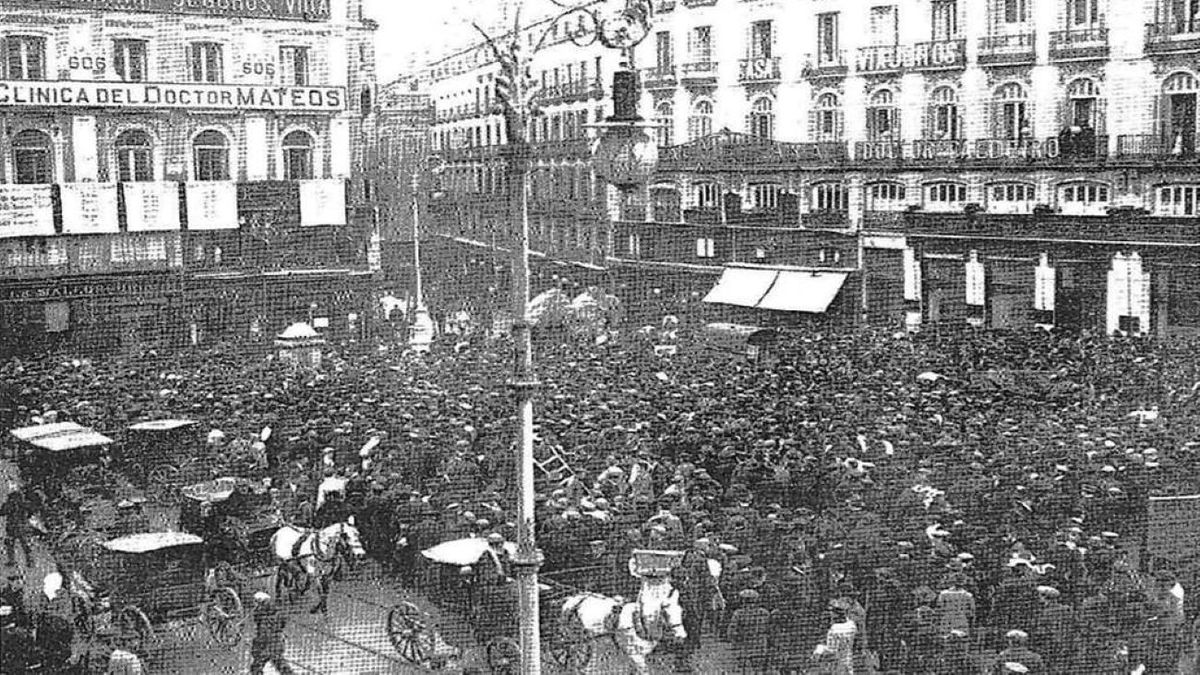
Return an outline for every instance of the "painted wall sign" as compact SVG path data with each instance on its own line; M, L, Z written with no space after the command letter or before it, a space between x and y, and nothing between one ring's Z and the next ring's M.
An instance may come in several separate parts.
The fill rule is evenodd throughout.
M330 0L6 0L8 6L45 10L50 8L116 12L137 12L265 19L317 22L330 20Z
M50 185L0 185L0 238L38 236L54 236L53 206Z
M67 81L0 81L0 107L149 108L161 109L258 110L321 112L338 112L345 108L344 90L339 87L149 83L122 83Z
M957 39L939 42L926 42L913 45L875 46L859 48L856 68L860 72L873 72L930 68L962 67L965 63L965 55L962 42Z

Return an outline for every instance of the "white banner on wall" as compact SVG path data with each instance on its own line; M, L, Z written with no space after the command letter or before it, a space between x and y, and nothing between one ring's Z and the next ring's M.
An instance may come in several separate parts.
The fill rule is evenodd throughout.
M39 236L51 236L55 235L51 191L50 185L0 185L0 238Z
M1150 301L1151 281L1150 274L1144 271L1141 257L1136 253L1127 255L1118 253L1113 256L1112 268L1108 271L1106 329L1111 334L1121 329L1121 318L1126 317L1137 318L1137 326L1132 329L1139 334L1150 329Z
M1050 265L1047 254L1043 253L1035 270L1035 285L1034 308L1040 311L1055 311L1056 303L1056 269Z
M903 295L905 301L921 301L921 287L922 283L920 262L917 257L914 249L905 247L902 252L903 270Z
M109 234L119 232L116 183L65 183L60 185L64 234Z
M186 187L186 198L189 230L221 230L238 228L238 215L236 183L212 181L188 183Z
M983 263L979 261L977 251L971 251L970 258L965 264L966 290L966 304L976 306L984 306L986 297L985 288L985 271Z
M340 226L346 224L346 207L345 182L337 179L322 179L299 181L300 203L300 225L305 226L335 225Z
M129 182L122 185L124 192L127 227L129 232L171 231L180 229L180 214L178 184L174 182Z

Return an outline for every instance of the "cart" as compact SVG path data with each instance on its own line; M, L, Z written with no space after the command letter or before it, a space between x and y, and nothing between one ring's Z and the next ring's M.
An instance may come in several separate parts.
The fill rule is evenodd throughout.
M213 467L203 440L198 435L197 422L184 419L161 419L136 423L128 427L126 439L121 452L120 462L125 472L140 481L151 501L166 505L177 505L181 500L179 488L183 485L210 478Z
M69 475L76 471L102 472L107 469L109 455L108 450L114 440L90 428L71 422L60 422L13 429L9 433L20 442L17 451L17 463L22 476L27 477L33 486L57 495L68 482L76 483L85 482L81 480L69 481ZM101 476L87 476L93 480Z
M214 584L203 562L203 538L192 534L179 532L150 532L126 536L73 552L71 563L78 574L72 584L72 595L75 599L76 624L90 644L95 642L102 633L124 637L137 653L145 654L153 641L155 627L183 619L195 619L204 625L214 642L231 649L241 643L246 616L242 600L234 588Z
M209 564L233 579L267 576L274 572L276 566L270 547L270 537L284 522L273 506L269 490L261 483L238 477L222 477L182 487L180 491L183 498L180 510L180 529L204 538L208 543Z
M421 552L430 567L427 571L441 608L454 610L463 615L474 630L477 643L485 647L487 663L493 673L506 675L518 673L520 661L518 634L516 584L506 575L502 559L515 554L515 544L504 542L502 552L492 547L484 538L470 537L441 543ZM569 672L581 671L592 658L592 644L588 637L560 626L558 608L567 597L579 590L556 580L553 573L543 575L540 585L541 627L546 665ZM436 667L437 659L430 659L430 646L436 647L440 641L430 616L411 603L404 603L392 608L387 617L387 632L394 649L408 662L426 667ZM468 568L472 571L469 577L462 572Z

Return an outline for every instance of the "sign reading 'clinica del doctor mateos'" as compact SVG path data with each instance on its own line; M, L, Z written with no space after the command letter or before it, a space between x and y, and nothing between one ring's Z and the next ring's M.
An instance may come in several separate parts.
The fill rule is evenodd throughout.
M5 0L4 6L43 10L54 9L73 9L115 12L138 12L201 15L206 16L269 19L301 21L325 21L330 19L330 0Z
M258 110L304 112L337 112L345 109L345 95L342 87L199 84L0 80L0 107L29 107L142 108L200 110Z

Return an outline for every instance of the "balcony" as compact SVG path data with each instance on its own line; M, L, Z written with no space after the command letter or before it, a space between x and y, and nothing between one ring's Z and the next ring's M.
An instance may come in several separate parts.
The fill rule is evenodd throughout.
M1200 51L1200 20L1179 20L1175 21L1150 24L1146 24L1146 52L1150 54L1162 54Z
M1028 214L1018 215L981 213L971 216L960 213L937 213L913 212L869 212L864 215L864 231L904 233L907 237L976 237L990 239L1049 241L1090 241L1147 242L1185 244L1200 244L1200 229L1196 225L1196 219L1146 216L1068 216L1052 213L1044 215Z
M1166 135L1118 135L1116 160L1131 161L1174 162L1200 164L1200 155L1198 151L1196 135L1193 131L1190 138Z
M1087 28L1055 31L1051 33L1050 46L1050 59L1057 61L1103 59L1109 57L1108 29L1104 27L1091 27Z
M916 140L903 142L893 141L864 141L855 143L855 162L867 165L970 165L975 164L994 165L1030 164L1051 165L1097 162L1107 159L1108 136L1091 136L1080 139L1068 136L1039 139Z
M711 83L715 84L717 77L717 68L718 64L714 61L705 60L686 63L682 64L680 76L680 80L685 83L700 84Z
M583 79L553 84L549 84L538 93L537 101L542 105L551 105L586 101L592 98L601 98L603 94L603 87L600 79Z
M873 46L860 48L857 53L856 70L861 73L877 73L953 69L965 67L965 40L945 40L903 45Z
M675 0L657 0L654 5L654 9L655 13L666 13L674 10L676 4Z
M645 89L652 90L668 89L676 87L678 83L675 66L657 66L642 69L641 78L642 85Z
M809 55L803 70L803 77L810 79L837 77L845 77L848 71L846 60L846 53L843 49L830 52Z
M682 0L682 4L686 7L693 8L695 7L712 6L716 5L717 0Z
M686 144L659 148L659 170L665 173L676 171L717 171L721 170L742 171L747 167L762 168L775 167L783 169L801 166L824 166L844 164L847 158L847 144L839 142L786 143L726 131L692 141Z
M746 83L755 83L776 82L780 81L780 57L759 57L740 60L739 82Z
M980 38L980 50L978 60L981 65L1008 65L1033 63L1035 59L1035 34L1033 32L1008 35L997 35Z
M591 157L590 142L587 138L579 138L563 140L538 142L531 145L531 151L534 158L547 159L587 159Z

